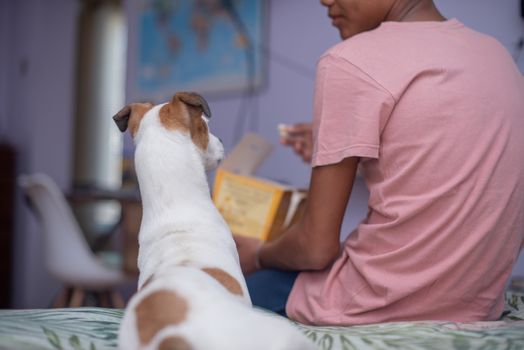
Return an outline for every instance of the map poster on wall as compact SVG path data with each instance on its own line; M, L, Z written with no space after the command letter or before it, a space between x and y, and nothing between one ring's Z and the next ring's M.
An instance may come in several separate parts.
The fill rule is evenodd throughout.
M158 101L171 97L175 91L194 91L205 94L248 91L252 91L261 85L263 76L262 58L263 22L265 13L263 0L133 0L128 3L130 35L128 57L128 98Z

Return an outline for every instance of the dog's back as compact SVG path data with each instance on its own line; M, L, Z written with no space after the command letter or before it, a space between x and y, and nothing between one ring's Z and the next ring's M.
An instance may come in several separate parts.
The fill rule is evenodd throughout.
M239 296L231 292L216 280L200 269L189 267L177 267L170 274L153 281L131 300L122 323L119 339L120 349L144 349L241 350L267 350L271 349L290 350L303 350L312 349L311 343L293 326L287 321L279 317L250 307L239 301Z

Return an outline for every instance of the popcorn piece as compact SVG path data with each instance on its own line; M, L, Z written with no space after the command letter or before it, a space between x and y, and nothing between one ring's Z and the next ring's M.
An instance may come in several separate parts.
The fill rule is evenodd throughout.
M278 131L281 138L287 138L288 136L288 126L285 124L278 124Z

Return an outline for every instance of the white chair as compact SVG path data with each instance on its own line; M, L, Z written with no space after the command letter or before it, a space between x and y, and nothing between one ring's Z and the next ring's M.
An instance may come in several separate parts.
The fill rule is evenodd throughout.
M124 307L124 301L115 288L129 280L122 270L106 267L100 259L92 252L70 207L63 193L56 184L49 176L42 174L20 175L17 180L25 195L42 228L44 236L44 258L48 272L66 286L53 305L55 307L75 307L82 306L88 293L93 293L99 301L98 305L103 306Z

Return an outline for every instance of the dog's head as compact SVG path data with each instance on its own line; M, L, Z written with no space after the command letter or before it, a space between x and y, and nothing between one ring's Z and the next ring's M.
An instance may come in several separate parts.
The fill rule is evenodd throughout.
M161 128L163 132L174 133L178 133L187 136L194 144L201 155L204 163L205 169L209 170L215 167L220 162L224 155L224 150L221 142L217 137L210 133L208 124L211 113L208 105L205 99L201 96L195 93L189 92L179 92L174 95L170 102L155 106L149 103L133 103L120 110L113 118L121 132L129 131L135 142L138 146L142 134L148 129Z

